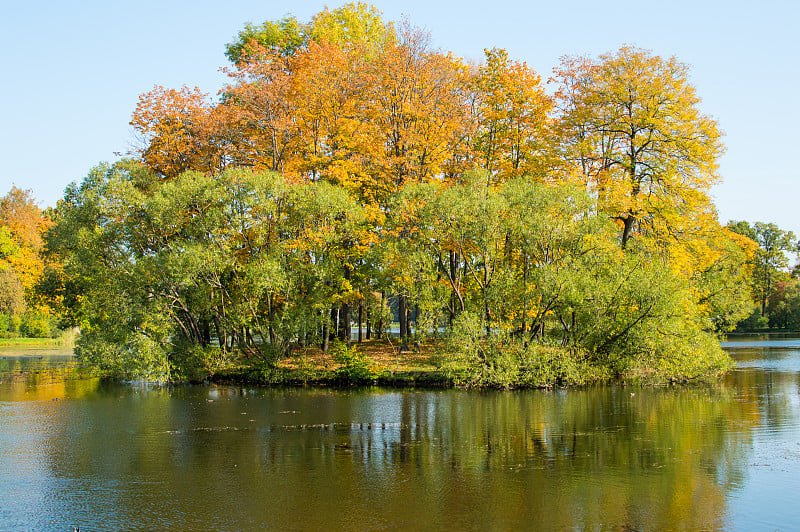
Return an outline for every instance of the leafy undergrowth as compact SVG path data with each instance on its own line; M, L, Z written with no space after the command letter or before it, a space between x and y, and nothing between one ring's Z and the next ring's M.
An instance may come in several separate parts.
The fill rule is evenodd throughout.
M210 379L215 382L234 382L267 385L323 385L334 386L371 385L401 387L453 387L513 389L520 388L546 388L582 385L600 382L651 384L683 383L713 380L730 367L728 357L720 352L725 359L715 360L713 367L693 368L682 377L680 372L670 371L663 367L665 361L650 361L653 367L631 367L621 372L610 371L608 365L589 360L579 353L552 346L532 346L520 352L506 349L488 356L452 352L443 340L429 339L403 353L395 341L373 340L350 345L333 344L327 354L317 348L297 349L288 357L275 364L249 362L230 366L214 373ZM687 353L671 363L678 363L685 369L690 369L686 359L693 353Z
M327 354L317 347L292 350L292 355L273 365L251 361L219 370L210 379L216 382L231 381L270 385L300 385L309 384L332 385L366 385L448 387L453 385L452 379L441 370L438 363L442 343L434 339L426 341L408 351L401 352L399 344L394 341L372 339L361 343L353 342L350 347L343 344L332 344Z

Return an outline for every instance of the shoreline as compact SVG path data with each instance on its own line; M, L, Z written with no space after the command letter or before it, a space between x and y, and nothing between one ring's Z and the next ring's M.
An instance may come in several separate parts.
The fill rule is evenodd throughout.
M0 338L0 348L8 348L21 347L19 348L32 347L59 348L71 349L73 346L71 342L68 342L60 338Z
M507 386L458 382L456 377L441 366L442 338L430 338L418 345L418 350L399 352L397 343L385 337L353 343L348 350L352 358L342 359L335 350L324 354L317 346L293 350L292 355L274 366L252 359L240 358L219 366L201 369L193 375L174 375L175 379L171 384L196 384L239 385L273 387L363 387L441 389L463 388L468 389L550 389L600 384L615 385L669 385L716 381L719 376L709 376L705 379L692 378L655 383L645 382L630 375L605 376L609 378L590 377L583 382L511 383ZM70 353L72 346L60 339L34 338L16 338L12 339L0 339L0 358L19 357L37 357L36 353L26 352L52 349L64 351L63 356L75 356ZM775 331L766 334L778 336L799 334L786 331ZM127 380L122 376L105 375L110 380ZM730 333L731 336L750 336L742 333ZM52 353L56 357L62 353Z
M220 372L212 375L207 379L196 384L202 384L269 387L283 387L287 388L310 387L330 388L375 387L393 389L415 388L424 389L445 389L460 388L447 376L440 370L432 368L428 370L406 371L389 373L374 378L358 379L344 377L333 370L328 370L309 377L305 377L290 371L284 372L276 372L268 376L258 377L243 371Z

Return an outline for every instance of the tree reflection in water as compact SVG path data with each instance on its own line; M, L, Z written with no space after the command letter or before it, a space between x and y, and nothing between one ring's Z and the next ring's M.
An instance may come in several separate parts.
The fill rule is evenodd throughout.
M41 529L68 518L85 528L251 529L255 528L342 529L408 528L413 529L715 529L731 527L731 495L748 483L755 435L764 430L788 430L798 425L798 402L780 399L798 390L797 372L754 368L737 371L717 385L651 388L601 386L568 390L511 392L278 389L202 386L159 388L94 382L83 389L63 390L63 401L20 402L2 384L0 418L5 427L32 417L49 428L39 440L20 429L0 436L0 449L31 447L29 469L39 491L58 505L29 504ZM12 499L0 495L0 504L11 503L12 512L25 510L25 495ZM7 467L0 465L0 493L13 491Z

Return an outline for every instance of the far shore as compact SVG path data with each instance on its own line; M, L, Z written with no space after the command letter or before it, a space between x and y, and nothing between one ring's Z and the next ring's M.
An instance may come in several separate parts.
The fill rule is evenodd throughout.
M72 342L65 341L63 338L0 338L0 350L7 348L62 348L66 349L72 347ZM15 356L15 353L4 352L0 351L1 356Z

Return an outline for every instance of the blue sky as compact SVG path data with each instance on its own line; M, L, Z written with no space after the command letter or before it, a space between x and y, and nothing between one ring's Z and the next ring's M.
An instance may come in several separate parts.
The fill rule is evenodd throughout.
M563 54L598 55L629 43L689 64L704 112L716 118L726 135L727 152L720 161L723 183L712 190L723 223L730 218L773 222L800 235L800 217L796 206L800 193L800 167L796 162L796 126L800 121L800 39L797 28L800 17L800 2L767 0L759 2L711 1L634 2L630 1L513 2L509 0L442 2L416 0L402 3L372 2L391 21L406 15L412 23L429 31L436 46L471 60L480 60L483 48L505 47L512 58L525 61L546 79ZM290 13L305 21L323 8L327 2L166 0L57 2L29 0L4 6L0 23L1 63L4 81L0 85L0 195L13 185L31 189L41 205L54 205L69 182L82 179L96 163L116 160L115 152L127 152L135 138L128 123L139 96L157 84L176 88L185 84L215 94L226 80L218 68L225 66L224 47L248 21L256 23L279 18Z

